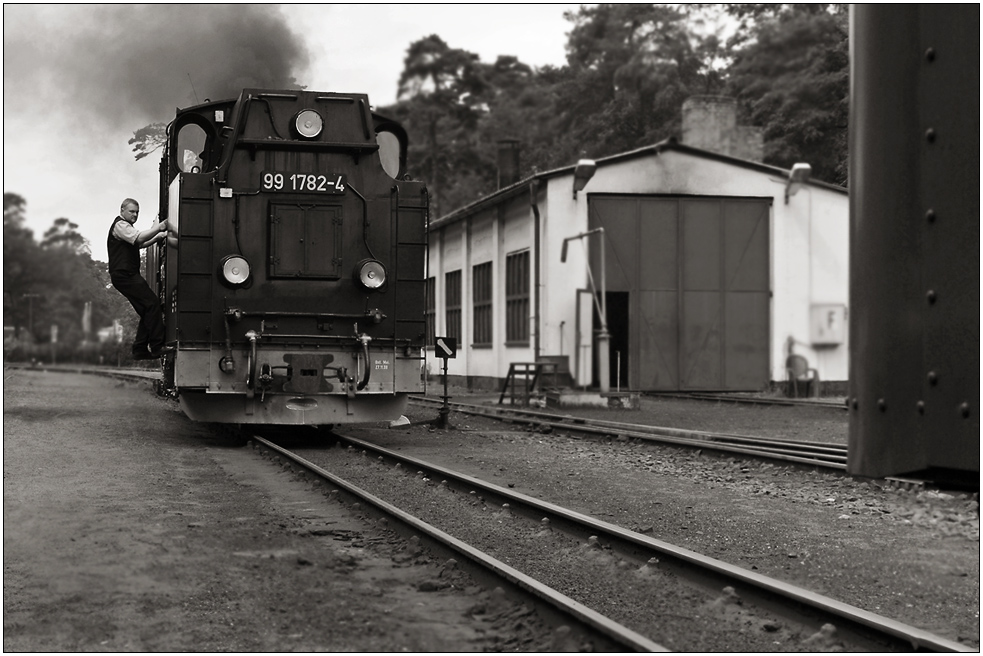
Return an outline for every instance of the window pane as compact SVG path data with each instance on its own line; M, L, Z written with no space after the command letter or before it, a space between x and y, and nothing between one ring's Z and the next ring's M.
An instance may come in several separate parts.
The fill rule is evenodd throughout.
M183 126L178 133L177 144L177 164L181 171L197 173L203 170L203 160L200 156L205 149L207 135L201 127L192 123Z
M390 131L381 131L376 134L377 143L379 144L379 155L384 170L390 177L395 178L398 176L400 163L401 151L401 144L398 137Z
M457 338L460 343L461 331L461 271L459 270L445 274L445 293L446 325L446 336Z
M425 318L426 324L426 345L435 345L436 330L435 326L436 312L436 301L435 297L436 289L435 285L436 281L435 277L429 277L426 282L426 288L425 292L426 302Z
M530 334L529 297L530 284L529 279L529 250L507 255L506 269L506 342L528 342Z
M487 262L473 267L472 277L473 319L473 344L491 344L493 327L492 298L492 262Z

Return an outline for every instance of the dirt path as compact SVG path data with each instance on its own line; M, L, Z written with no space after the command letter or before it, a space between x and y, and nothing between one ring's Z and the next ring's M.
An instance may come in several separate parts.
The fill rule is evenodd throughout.
M92 376L4 370L4 625L3 651L482 651L520 648L512 632L498 629L505 620L485 610L485 594L425 555L402 551L406 544L319 495L289 473L274 468L246 448L184 418L175 404L153 397L149 383L126 383Z

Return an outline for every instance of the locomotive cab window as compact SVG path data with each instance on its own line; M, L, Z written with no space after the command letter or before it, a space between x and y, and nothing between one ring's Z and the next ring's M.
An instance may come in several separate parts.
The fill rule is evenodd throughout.
M180 128L177 137L176 157L179 170L188 173L198 173L206 171L205 161L202 156L206 154L208 136L202 127L194 123L188 123Z
M381 131L376 134L377 142L379 146L379 154L383 169L391 178L397 178L400 172L402 144L399 139L394 133L387 131Z

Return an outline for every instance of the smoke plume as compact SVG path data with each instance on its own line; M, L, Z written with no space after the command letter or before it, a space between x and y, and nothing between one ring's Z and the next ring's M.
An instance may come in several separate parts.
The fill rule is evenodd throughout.
M201 102L236 97L243 87L296 88L295 74L307 67L308 55L299 37L293 33L277 6L247 4L231 5L4 5L4 104L33 105L40 111L76 116L80 126L110 130L124 126L132 130L152 121L168 121L175 109Z

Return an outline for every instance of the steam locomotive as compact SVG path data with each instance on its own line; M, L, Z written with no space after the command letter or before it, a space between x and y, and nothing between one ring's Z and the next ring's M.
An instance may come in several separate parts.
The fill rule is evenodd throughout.
M148 280L161 299L168 341L177 351L164 360L161 391L176 395L184 412L193 420L238 424L330 425L399 418L410 393L422 391L421 371L425 333L424 308L428 193L425 185L406 174L407 133L399 124L372 111L366 95L307 91L244 89L238 98L179 109L169 127L160 168L160 218L168 222L168 239L148 252Z

